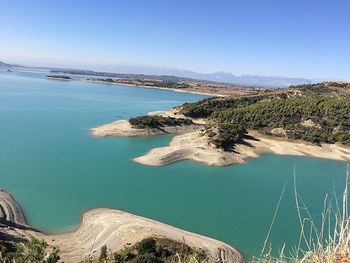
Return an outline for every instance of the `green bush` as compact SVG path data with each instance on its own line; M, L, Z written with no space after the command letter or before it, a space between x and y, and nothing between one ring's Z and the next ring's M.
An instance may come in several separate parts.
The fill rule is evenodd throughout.
M233 148L235 144L241 141L247 133L247 131L242 125L227 123L220 123L211 127L207 127L207 132L208 138L210 143L214 144L217 148L221 148L227 150L229 150Z
M124 263L128 262L133 263L153 263L174 262L174 260L178 260L178 256L182 259L186 258L191 257L197 260L201 260L201 262L207 258L206 252L202 251L198 251L194 249L183 243L176 241L164 238L145 238L131 247L127 247L121 250L116 253L114 253L113 260L114 263ZM184 259L180 262L186 262Z
M163 262L162 260L158 259L156 255L153 253L144 253L146 254L141 254L137 256L130 261L130 263L159 263Z
M99 258L99 262L105 262L108 256L107 246L105 245L101 247L101 250Z
M145 239L144 239L137 244L137 250L139 254L152 253L156 252L156 240L152 238L147 238Z
M59 254L59 250L57 247L49 248L48 244L44 240L40 240L33 238L27 243L23 244L19 244L14 252L9 252L8 250L3 253L3 250L1 254L2 262L9 263L35 263L39 262L44 263L57 263L60 259Z
M158 128L166 126L178 126L189 125L193 124L192 120L188 119L170 117L166 117L155 115L153 116L141 116L129 119L129 123L133 126L132 127L140 129L151 128Z

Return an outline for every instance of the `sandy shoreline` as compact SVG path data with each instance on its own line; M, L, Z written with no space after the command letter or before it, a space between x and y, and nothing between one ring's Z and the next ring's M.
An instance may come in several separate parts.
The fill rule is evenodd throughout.
M326 159L344 161L350 161L350 148L339 144L323 144L319 146L300 141L286 139L263 135L255 131L250 131L249 134L253 139L245 139L243 144L237 144L233 152L229 152L218 149L212 146L208 145L205 135L199 131L189 133L175 136L168 146L153 149L143 156L133 159L137 162L145 165L156 166L162 166L182 160L192 160L211 165L218 166L222 166L240 163L244 163L251 158L256 158L265 153L272 153L281 155L308 156Z
M63 79L58 77L57 78L53 77L49 77L45 76L44 78L54 80L62 80L81 81L91 83L95 83L106 84L123 86L130 87L139 87L149 89L156 89L172 91L184 93L188 93L213 97L227 97L228 95L214 93L210 93L195 91L191 90L175 89L162 87L152 86L136 85L124 83L115 83L97 80L84 79L80 78Z
M159 128L145 129L137 129L132 127L129 121L123 120L118 120L109 124L105 124L91 129L91 134L97 137L116 136L125 136L129 137L138 136L148 136L152 135L171 134L179 134L186 133L197 130L201 129L201 125L192 124L194 125L170 126L164 126Z
M103 244L113 251L118 251L126 246L130 246L148 237L161 237L184 242L191 247L205 250L210 258L211 262L223 262L238 263L243 262L243 258L237 250L229 245L217 240L204 236L186 231L157 221L114 209L104 208L99 208L87 211L82 216L81 224L76 230L69 232L55 235L49 234L45 234L31 228L27 223L24 217L23 211L20 207L8 192L0 190L0 227L1 231L12 237L22 240L28 239L32 236L45 240L51 246L60 246L60 255L63 261L69 263L74 263L79 262L88 257L97 257Z
M182 134L194 131L200 130L205 123L202 119L195 120L191 119L193 123L192 125L167 126L159 127L160 128L141 129L133 128L129 121L125 120L117 120L111 123L101 125L90 129L91 134L97 137L116 136L126 136L130 137L137 136L145 136L167 134ZM157 111L148 113L149 116L156 115L166 117L181 118L190 119L180 114L174 109L168 111Z
M350 161L350 147L338 144L322 144L320 146L299 140L294 140L273 136L268 136L255 131L249 131L250 138L244 140L244 143L236 145L233 152L224 151L208 144L208 141L202 130L205 123L205 119L191 119L196 125L169 127L165 127L166 132L172 134L176 135L171 141L168 146L152 149L144 155L133 160L144 165L157 166L161 166L183 160L192 160L204 163L209 165L220 166L245 163L249 158L256 158L265 153L272 153L281 155L304 156L308 156L326 159L344 161ZM164 134L164 132L156 129L133 129L127 120L120 120L91 129L91 133L95 136L99 137L108 136L140 136ZM150 112L149 115L160 115L165 117L188 118L180 114L176 108L169 111L162 111Z
M124 83L115 83L103 81L96 80L78 79L72 79L75 80L93 83L107 84L124 86L135 87L139 87L149 89L156 89L172 91L184 93L190 93L199 95L203 95L213 97L227 97L228 95L221 94L200 92L196 91L186 90L175 89L162 87L152 86L136 85Z

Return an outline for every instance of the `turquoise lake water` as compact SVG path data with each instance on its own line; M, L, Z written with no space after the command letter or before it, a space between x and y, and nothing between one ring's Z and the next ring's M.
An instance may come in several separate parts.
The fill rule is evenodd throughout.
M38 229L49 232L57 232L75 228L79 224L81 212L94 207L113 207L164 222L175 226L219 239L233 245L249 256L260 252L282 190L286 182L287 188L270 238L273 247L297 244L299 229L293 194L293 168L295 163L297 169L298 191L316 219L320 217L325 195L333 192L333 187L340 193L344 186L346 163L321 159L267 154L246 164L227 167L211 167L191 161L184 161L163 167L149 167L135 163L131 160L155 147L167 145L172 136L129 138L110 137L106 138L94 138L89 133L89 128L118 119L125 119L156 110L165 110L180 104L205 98L199 95L152 89L80 82L48 80L43 78L44 73L30 72L0 72L0 187L9 190L23 207L30 223Z

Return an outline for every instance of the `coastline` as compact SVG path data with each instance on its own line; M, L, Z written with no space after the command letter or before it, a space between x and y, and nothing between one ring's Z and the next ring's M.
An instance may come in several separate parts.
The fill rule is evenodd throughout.
M245 143L237 144L233 152L224 151L207 144L206 136L199 132L194 132L175 136L168 145L164 147L154 148L144 155L133 160L144 165L157 166L161 166L173 163L182 160L192 160L214 166L223 166L235 164L241 164L246 163L249 159L258 157L265 153L271 153L280 155L307 156L325 159L344 161L350 161L350 147L337 144L323 144L319 146L296 140L274 137L261 134L255 131L249 131L250 138L243 141Z
M203 132L203 128L205 124L205 119L194 119L190 118L196 125L165 127L161 130L157 129L138 129L132 128L129 122L125 120L119 120L90 129L91 134L97 137L114 136L145 136L165 134L166 133L175 135L167 146L152 149L142 156L134 158L134 161L141 164L152 166L162 166L183 160L191 160L214 166L223 166L246 163L250 158L257 158L263 154L270 153L281 155L302 156L306 156L341 161L350 161L350 147L338 144L326 144L324 143L320 146L300 140L294 140L281 137L265 135L253 130L249 131L248 136L243 142L236 145L233 151L225 151L209 144L206 136ZM158 115L166 117L184 118L188 118L178 113L177 108L167 111L158 111L147 113L150 115Z
M221 94L217 94L201 92L194 91L188 90L184 90L168 88L153 86L136 85L123 83L113 83L104 81L81 79L72 79L75 80L92 83L108 84L112 85L116 85L134 87L139 87L149 89L156 89L172 91L184 93L189 93L193 94L202 95L213 97L227 97L228 95Z
M130 87L137 87L149 89L157 89L162 90L173 91L183 93L188 93L213 97L226 97L230 95L219 94L217 93L209 93L196 91L190 90L177 89L154 86L152 86L136 85L124 83L114 83L103 81L78 78L65 79L61 78L50 77L44 76L45 79L54 80L64 80L79 81L91 83L107 84L112 85L116 85Z
M12 196L6 190L0 190L0 210L5 211L4 214L0 213L0 229L8 235L21 241L24 242L32 237L43 239L51 246L58 246L60 249L60 255L63 261L69 263L80 262L88 257L96 258L99 254L102 246L107 245L107 247L113 251L118 251L122 249L126 246L131 246L147 237L159 237L184 242L191 247L198 249L204 249L209 257L211 262L219 262L240 263L245 261L237 249L225 243L212 238L187 231L150 219L114 209L106 208L98 208L87 211L82 214L80 226L76 229L69 232L57 234L45 234L30 227L24 218L24 214L21 208Z
M173 126L164 126L159 128L145 129L137 129L132 127L128 120L118 120L108 124L106 124L90 129L91 134L96 137L117 136L127 137L144 136L149 136L165 134L181 134L190 132L201 129L202 126L194 124L193 125Z
M148 115L152 116L157 115L165 117L181 118L190 119L193 121L193 125L171 126L164 126L159 128L145 129L141 129L133 128L130 123L126 120L116 120L111 123L103 124L94 128L90 129L91 134L96 137L117 136L124 136L128 137L141 136L149 136L165 134L182 134L191 132L196 131L201 129L205 123L202 119L195 120L184 116L178 113L176 109L174 109L167 111L159 111L149 112Z
M64 78L59 76L55 77L57 76L46 76L43 78L53 80L57 80L70 81L74 79L71 78Z

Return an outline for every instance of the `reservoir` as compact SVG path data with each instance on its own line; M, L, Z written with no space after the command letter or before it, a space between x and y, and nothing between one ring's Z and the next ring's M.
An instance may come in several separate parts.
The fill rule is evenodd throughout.
M120 209L224 241L239 249L246 255L259 255L284 186L286 187L270 238L273 247L292 246L297 244L300 231L294 198L293 169L296 169L297 189L315 220L319 220L323 209L323 201L326 195L341 194L345 183L346 163L313 158L266 154L245 164L225 167L212 167L191 161L183 161L163 167L150 167L135 163L132 159L142 155L153 148L167 145L171 139L170 135L132 138L122 137L94 138L89 132L90 128L119 119L126 119L157 110L166 110L174 106L206 98L201 95L164 90L73 81L50 80L43 78L46 73L18 71L14 72L0 72L0 187L9 190L23 207L31 225L45 232L60 232L70 230L78 226L82 212L95 207L108 207Z

